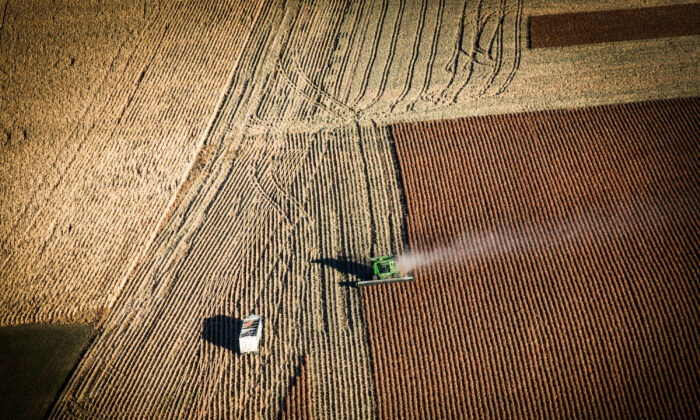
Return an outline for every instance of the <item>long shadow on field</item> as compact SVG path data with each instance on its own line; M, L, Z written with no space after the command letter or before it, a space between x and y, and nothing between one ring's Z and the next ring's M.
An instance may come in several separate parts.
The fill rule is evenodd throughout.
M336 270L341 273L355 278L354 280L364 280L372 278L372 267L368 265L341 256L337 258L322 258L314 260L311 262L326 266ZM353 285L353 282L344 282L340 285Z
M215 345L229 350L235 353L239 353L238 338L242 325L242 320L222 315L206 318L203 323L202 339L203 339Z

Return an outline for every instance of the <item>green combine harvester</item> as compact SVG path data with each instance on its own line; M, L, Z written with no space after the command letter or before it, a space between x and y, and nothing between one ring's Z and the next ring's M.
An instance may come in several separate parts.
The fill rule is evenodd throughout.
M396 268L393 254L386 256L381 256L372 258L374 276L372 280L361 280L356 282L356 286L364 286L388 283L396 282L413 281L415 277L409 276L402 276L400 272Z

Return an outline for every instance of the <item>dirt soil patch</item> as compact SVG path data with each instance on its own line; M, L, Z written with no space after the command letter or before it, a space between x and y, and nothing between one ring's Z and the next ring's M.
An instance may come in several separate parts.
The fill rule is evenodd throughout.
M700 169L700 102L698 98L560 111L496 116L392 126L406 193L408 240L413 251L434 250L422 255L443 261L417 269L415 283L362 289L373 357L380 418L414 417L437 418L460 417L688 417L700 409L695 393L699 378L698 335L700 292L696 277L700 269L697 246L700 235L700 186L696 180Z
M5 418L40 418L44 417L80 356L96 332L90 325L51 325L33 324L0 328L0 394L0 414Z
M285 409L282 415L282 419L312 419L311 400L310 372L309 360L308 356L304 356L297 370L297 375L295 378L285 402Z
M700 34L700 4L681 4L668 6L575 13L553 14L530 17L530 42L531 48L543 48L609 42L671 37L676 36L696 35Z

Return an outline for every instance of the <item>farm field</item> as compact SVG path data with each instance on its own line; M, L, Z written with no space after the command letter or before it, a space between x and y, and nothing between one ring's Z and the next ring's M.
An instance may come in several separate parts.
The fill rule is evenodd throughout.
M577 109L392 125L406 194L408 238L411 250L432 250L422 256L435 264L417 269L414 283L362 289L373 357L380 418L414 417L434 418L495 417L689 417L700 408L695 397L700 355L697 350L700 288L696 282L700 264L696 243L700 237L700 190L696 177L700 169L700 98Z
M138 13L118 2L95 9L84 29L67 35L66 45L75 42L75 72L63 69L62 73L52 67L56 59L61 67L68 51L51 34L76 25L86 12L80 1L46 24L41 13L34 13L34 4L18 5L6 2L1 49L3 60L0 119L8 140L0 167L1 196L0 241L2 252L0 267L0 326L32 322L97 322L112 304L140 255L144 252L194 161L216 111L248 32L230 25L229 20L253 20L256 10L248 4L241 8L229 3L210 8L172 3L161 5L139 2ZM46 80L25 83L25 77L47 68ZM89 28L101 27L110 35L125 33L115 40L90 33ZM118 31L101 22L113 15ZM131 24L131 15L144 16L143 20ZM27 27L36 32L34 40L22 29ZM210 41L203 47L196 41L204 36ZM176 15L186 15L191 18L174 21ZM63 101L68 101L68 112L63 113ZM95 52L93 44L104 46Z
M225 144L212 158L154 242L101 327L102 332L85 355L55 407L54 416L183 416L195 411L205 417L272 417L281 411L301 358L307 354L314 371L311 389L313 417L369 417L374 410L372 380L360 297L354 289L341 285L348 277L322 260L344 255L360 258L394 249L402 239L400 200L393 166L381 164L392 152L387 130L351 128L312 135L288 135L275 140L259 136L246 136L237 144ZM241 356L232 350L225 325L233 325L252 312L265 319L261 354ZM214 330L201 337L206 324Z
M237 142L244 134L270 136L398 122L700 95L697 37L681 37L558 49L528 50L525 37L528 14L572 11L569 2L484 1L465 4L457 1L364 3L323 2L309 3L261 1L255 2L219 2L214 8L195 3L106 3L96 7L67 2L47 24L35 9L36 3L0 4L4 17L0 53L5 58L0 75L0 118L6 146L0 158L0 277L0 326L34 322L99 322L118 297L131 273L191 184L184 181L197 162L210 157L204 145L217 135L212 130L227 131L227 142ZM638 4L631 1L619 3L619 7ZM232 103L222 115L225 101ZM581 3L584 11L593 3ZM105 31L89 30L100 25Z
M311 419L311 403L310 378L312 369L308 364L305 357L299 366L297 375L286 399L285 406L282 416L283 419Z
M596 43L695 35L700 34L700 28L696 23L700 18L700 4L695 3L630 9L606 10L589 12L564 13L544 15L535 15L530 17L529 32L529 44L531 48L537 48L558 47ZM588 29L596 28L595 32Z
M407 230L402 174L389 124L639 101L700 96L700 44L695 36L535 50L527 48L528 15L572 11L571 3L516 0L367 2L347 1L99 2L65 2L55 10L39 2L0 2L3 22L0 37L0 119L7 146L0 155L0 324L91 322L99 331L53 407L52 417L272 417L286 410L289 401L306 401L304 409L317 418L370 418L384 412L372 363L374 338L363 311L363 297L348 284L364 274L369 256L402 252ZM235 332L240 320L254 311L266 320L261 354L237 355ZM671 1L580 2L576 10L670 4ZM301 359L310 368L307 387L293 387Z
M50 408L79 358L95 334L95 329L88 325L24 325L0 328L0 374L3 379L0 385L0 414L5 418L42 418Z

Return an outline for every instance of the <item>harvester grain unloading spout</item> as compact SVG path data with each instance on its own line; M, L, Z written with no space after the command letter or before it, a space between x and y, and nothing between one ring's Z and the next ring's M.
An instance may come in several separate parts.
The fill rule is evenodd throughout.
M414 277L412 276L402 275L396 268L393 254L386 256L373 257L371 260L373 264L373 278L370 280L360 280L356 282L356 286L363 286L388 283L397 282L413 281Z

